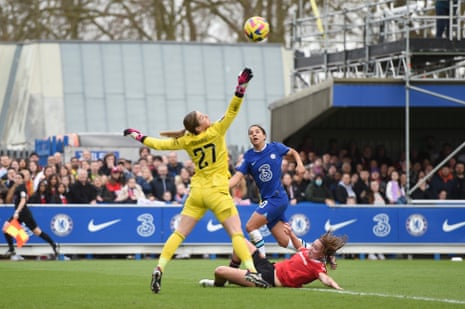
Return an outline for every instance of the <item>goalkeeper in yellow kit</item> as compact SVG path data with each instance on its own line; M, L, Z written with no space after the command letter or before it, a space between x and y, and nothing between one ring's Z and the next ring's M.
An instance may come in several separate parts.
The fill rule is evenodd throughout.
M181 215L181 219L177 228L168 239L163 248L157 265L152 274L151 289L154 293L160 293L162 273L166 265L171 259L177 249L199 221L203 217L207 210L211 210L230 236L233 248L250 273L257 273L245 240L238 211L229 191L229 181L230 175L228 167L228 152L225 137L227 130L239 112L248 82L252 79L253 75L251 69L245 68L238 77L238 83L235 94L231 100L224 116L219 121L211 123L208 116L198 111L192 111L186 115L183 122L185 130L173 132L161 132L161 136L170 137L166 140L143 135L139 130L129 128L124 131L124 135L128 135L149 147L159 150L177 150L184 149L189 155L195 166L195 173L191 180L190 194L185 203ZM268 287L267 282L263 280L263 287ZM253 274L260 279L260 274Z

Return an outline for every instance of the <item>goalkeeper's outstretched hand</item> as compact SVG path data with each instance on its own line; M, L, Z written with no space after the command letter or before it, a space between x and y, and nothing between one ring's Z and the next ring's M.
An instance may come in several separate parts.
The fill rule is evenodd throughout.
M243 97L245 93L248 83L253 77L252 69L248 68L244 68L238 77L238 84L236 87L235 95L239 97Z
M128 128L123 131L124 136L128 136L127 135L131 136L134 139L140 142L142 142L142 139L145 137L139 130L131 128Z

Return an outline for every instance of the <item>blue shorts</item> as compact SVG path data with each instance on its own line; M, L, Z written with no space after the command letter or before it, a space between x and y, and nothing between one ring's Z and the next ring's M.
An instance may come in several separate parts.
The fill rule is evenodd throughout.
M288 207L289 203L289 198L288 200L287 194L281 194L272 197L264 201L259 204L255 211L260 214L266 217L268 222L267 225L268 229L270 230L280 221L286 222L287 220L285 216L285 212Z

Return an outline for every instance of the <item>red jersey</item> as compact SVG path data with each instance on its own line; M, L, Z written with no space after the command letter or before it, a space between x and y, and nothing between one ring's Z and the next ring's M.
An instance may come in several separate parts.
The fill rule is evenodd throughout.
M300 288L303 285L311 282L319 278L319 273L328 273L324 262L309 258L309 250L305 248L302 248L289 259L275 263L275 268L277 277L283 286L296 288Z

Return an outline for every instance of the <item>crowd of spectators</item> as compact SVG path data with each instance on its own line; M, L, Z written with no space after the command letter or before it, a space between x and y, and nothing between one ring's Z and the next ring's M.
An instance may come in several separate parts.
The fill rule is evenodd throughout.
M175 151L162 156L152 154L149 148L141 147L137 160L117 158L114 153L108 152L103 159L93 160L90 151L83 151L80 157L72 157L68 162L64 162L61 152L48 157L46 166L40 166L38 154L33 153L26 158L13 158L7 155L0 155L0 204L11 204L15 186L13 177L18 173L23 173L30 203L42 204L47 203L61 204L74 203L95 204L100 203L121 203L136 204L139 200L158 201L174 205L182 205L189 191L190 180L195 168L190 160L180 162ZM329 206L340 204L373 204L378 205L405 204L408 199L405 158L393 159L387 156L384 146L373 147L367 144L360 150L352 144L346 147L333 147L322 153L309 149L300 149L300 155L307 169L304 175L295 174L295 162L283 160L282 169L282 182L289 196L291 205L304 201L323 203ZM416 200L426 200L465 199L465 165L460 155L449 160L434 173L430 172L452 152L452 145L444 144L440 151L430 151L414 152L410 164L410 189L418 183L418 188L411 193L410 198ZM246 205L259 202L258 191L252 179L246 176L241 183L230 191L237 205ZM234 173L235 165L241 161L240 155L236 162L230 161L230 172ZM425 182L424 178L431 174Z

